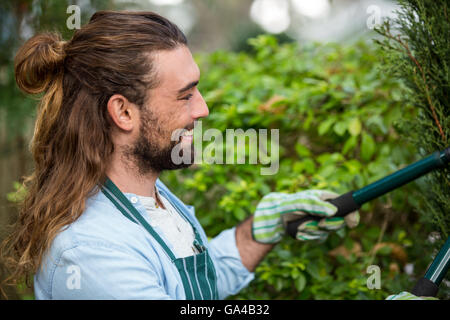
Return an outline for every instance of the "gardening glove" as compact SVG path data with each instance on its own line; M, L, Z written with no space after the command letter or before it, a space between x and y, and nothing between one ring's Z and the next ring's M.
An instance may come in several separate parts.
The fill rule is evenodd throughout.
M421 297L417 296L405 291L395 295L391 295L386 298L386 300L440 300L434 297Z
M253 237L257 242L269 244L274 244L280 241L285 232L285 227L289 221L295 220L309 215L323 217L323 219L316 221L306 221L298 227L296 238L301 241L316 240L322 241L326 239L329 232L343 228L346 225L352 228L359 224L359 213L356 211L344 217L332 217L337 211L337 207L324 200L336 198L339 194L324 190L308 190L291 194L281 193L270 193L263 197L257 206L252 223L252 231Z

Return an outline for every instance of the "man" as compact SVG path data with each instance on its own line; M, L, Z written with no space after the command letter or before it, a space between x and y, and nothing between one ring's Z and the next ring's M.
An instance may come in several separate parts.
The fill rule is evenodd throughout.
M36 169L26 182L28 192L22 207L16 230L8 240L14 254L15 278L35 271L34 285L36 299L221 299L238 292L253 279L256 266L284 235L284 221L294 215L303 216L308 214L324 217L319 221L301 225L297 234L299 240L306 241L326 238L328 231L358 224L358 212L344 218L332 218L337 209L325 200L336 195L327 191L311 190L292 194L270 193L261 200L254 215L233 228L226 230L210 241L194 215L194 208L183 204L158 178L162 171L186 167L190 164L174 165L170 152L178 145L184 153L192 149L192 131L195 121L208 116L209 110L197 87L201 73L193 59L185 37L177 27L165 18L150 12L104 12L95 13L89 23L75 33L71 41L65 42L56 34L48 33L32 37L18 52L15 63L17 85L27 93L44 93L40 104L32 146ZM173 141L174 131L183 133Z

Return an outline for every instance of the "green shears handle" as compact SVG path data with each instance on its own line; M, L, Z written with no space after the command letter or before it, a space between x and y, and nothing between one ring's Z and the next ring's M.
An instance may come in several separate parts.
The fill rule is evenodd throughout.
M357 210L365 203L383 195L420 177L436 169L444 167L450 163L450 147L441 151L437 151L433 153L425 158L414 163L383 178L358 190L348 192L334 199L327 200L338 208L338 212L334 215L338 217L343 217L348 214ZM286 226L287 233L295 239L298 226L306 222L313 220L320 220L320 217L307 216L290 222Z
M440 284L447 273L450 266L450 237L448 237L445 243L438 253L434 259L432 263L428 268L425 274L416 284L411 293L417 296L425 296L432 297L436 296Z

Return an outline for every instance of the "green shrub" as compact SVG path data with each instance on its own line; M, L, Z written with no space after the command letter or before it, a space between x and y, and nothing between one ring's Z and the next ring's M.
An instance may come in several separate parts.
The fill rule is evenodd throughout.
M450 83L450 46L448 40L450 36L450 21L448 15L450 4L448 0L429 1L423 0L401 0L398 16L385 22L377 31L384 37L379 42L382 49L383 63L385 72L389 72L392 76L405 84L404 96L403 100L417 108L417 117L410 119L405 119L402 123L403 130L415 147L418 153L424 155L450 146L450 99L449 95ZM423 197L417 206L424 220L440 233L440 239L435 244L436 249L443 245L450 233L450 168L436 171L429 175L421 187Z
M403 102L401 84L379 70L379 50L363 42L347 47L334 44L301 46L295 43L278 44L274 37L260 36L249 41L254 50L250 53L219 52L195 56L202 71L200 87L211 113L202 123L203 129L216 128L225 133L226 129L279 129L280 141L280 169L275 175L260 175L262 165L238 164L198 164L186 170L163 173L162 180L187 203L195 206L197 216L211 238L227 227L233 226L252 213L261 197L271 191L291 192L314 188L329 189L341 193L359 188L384 176L418 159L411 148L399 134L396 125L399 119L415 117L414 109ZM426 239L429 228L420 224L416 212L411 208L418 200L416 185L412 183L361 207L362 222L356 229L332 234L326 242L303 244L287 238L271 252L257 268L255 281L232 299L381 299L392 293L411 289L416 278L422 276L431 257ZM372 264L381 267L381 290L367 289L367 267ZM415 263L414 273L408 276L403 270L405 263ZM352 254L347 254L354 246L356 251ZM340 251L341 255L333 255L334 250ZM374 248L383 247L374 254Z

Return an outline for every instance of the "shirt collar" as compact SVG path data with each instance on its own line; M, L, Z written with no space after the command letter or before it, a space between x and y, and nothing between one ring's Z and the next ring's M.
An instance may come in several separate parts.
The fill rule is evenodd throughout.
M156 201L154 197L146 196L142 196L132 193L124 193L125 197L134 205L139 204L141 204L148 208L161 208L160 206L156 206ZM167 203L163 200L164 198L159 191L158 187L155 186L155 191L157 196L164 205L165 207Z

